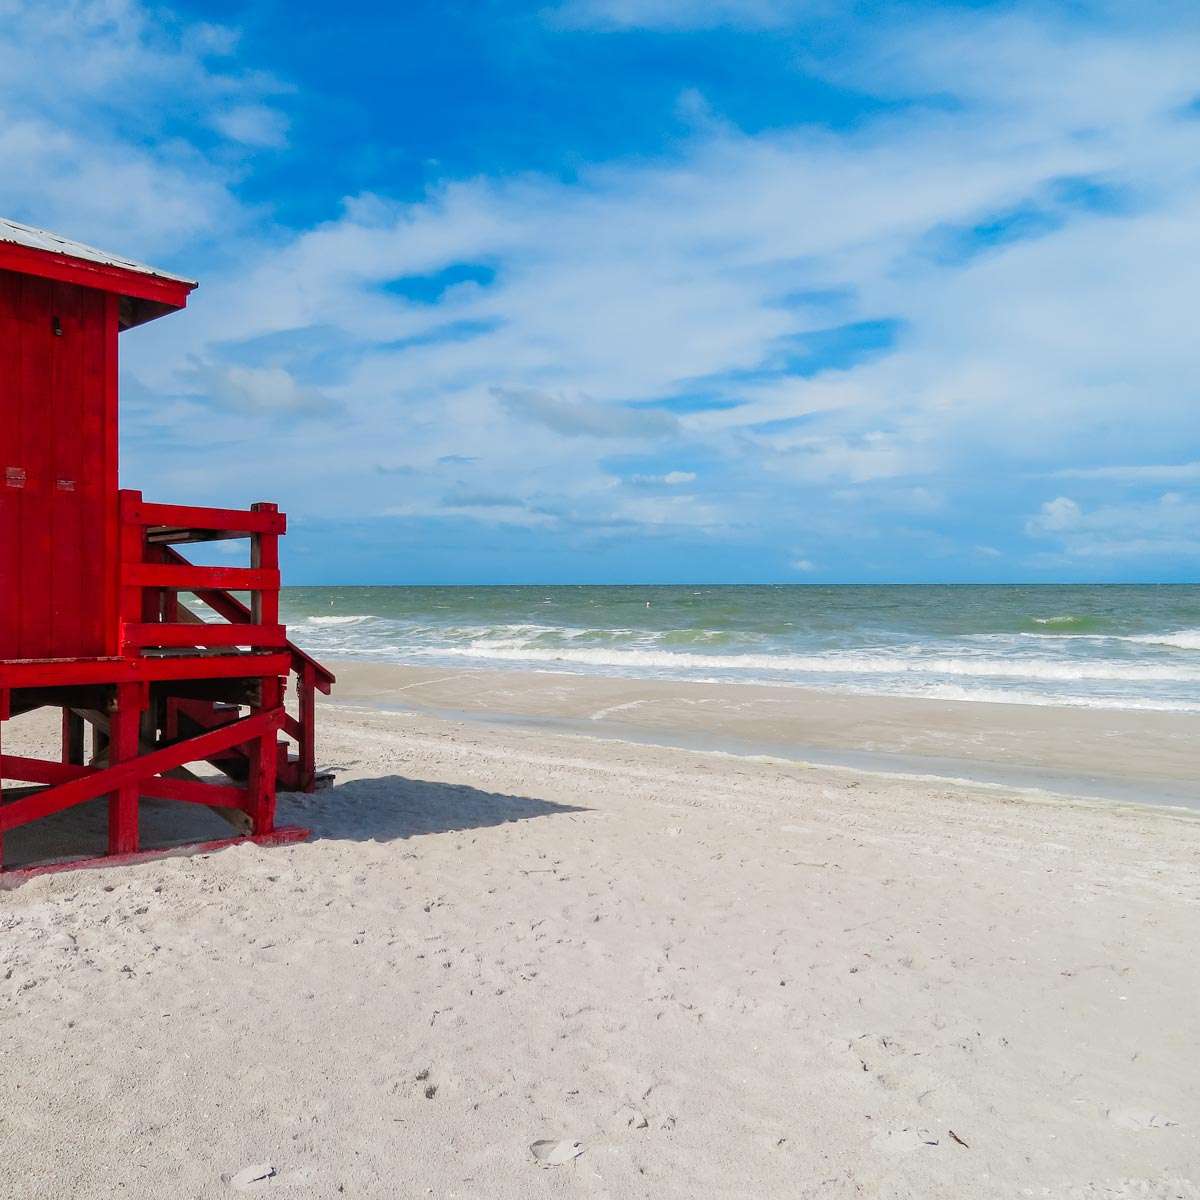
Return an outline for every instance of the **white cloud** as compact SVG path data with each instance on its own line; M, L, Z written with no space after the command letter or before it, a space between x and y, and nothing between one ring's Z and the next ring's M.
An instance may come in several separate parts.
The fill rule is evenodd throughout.
M231 140L253 147L280 148L287 143L288 121L284 114L273 108L260 104L239 105L239 106L214 114L212 121L215 128Z
M1200 482L1200 460L1177 464L1155 464L1077 468L1065 468L1055 473L1060 477L1134 484L1160 484Z
M411 519L459 519L482 525L502 526L531 529L551 527L560 524L555 515L538 511L517 500L502 503L489 498L482 502L469 498L461 499L447 498L441 502L419 501L383 508L381 516Z
M1179 565L1200 563L1200 499L1175 492L1163 493L1156 501L1109 504L1086 510L1073 500L1061 497L1042 505L1040 512L1027 522L1026 531L1034 536L1047 537L1059 542L1057 552L1043 557L1051 561L1069 561L1136 559L1176 559Z
M1171 442L1190 398L1189 245L1200 255L1200 191L1182 179L1152 207L1112 216L1080 209L1053 233L959 261L941 262L924 252L931 229L978 224L1065 176L1172 177L1172 163L1200 152L1200 127L1165 115L1178 90L1171 82L1135 122L1084 140L1054 109L991 115L918 111L841 135L789 130L750 137L725 129L699 139L680 162L595 167L571 184L536 178L450 183L412 206L367 196L348 203L344 216L263 254L235 279L206 283L195 316L213 341L333 324L357 349L344 380L325 391L357 414L360 444L373 444L415 427L431 453L478 455L495 478L535 469L544 487L567 496L598 483L601 449L564 453L559 441L653 438L669 450L694 442L800 487L935 477L965 454L1045 469L1082 453L1080 431L1124 424L1148 453ZM904 332L894 353L809 377L752 374L787 339L831 324L896 318ZM416 306L378 291L389 280L480 260L497 265L494 284L449 293L441 304ZM697 390L732 407L675 416L644 405ZM845 296L833 309L785 297L825 289ZM761 506L763 492L752 488L744 503ZM597 521L615 500L600 498Z
M1027 522L1026 531L1032 535L1060 532L1077 528L1082 521L1082 510L1077 502L1067 497L1059 497L1043 504L1038 514Z
M328 414L339 407L318 390L299 383L291 373L281 367L251 367L231 365L222 367L209 367L197 373L196 383L212 401L232 410L255 413L275 413L284 417L321 413Z
M650 410L635 410L596 403L585 397L566 398L531 389L523 390L496 388L492 392L507 410L519 416L542 424L555 432L568 437L625 438L655 437L674 432L678 426L676 420L668 414Z
M51 5L32 0L0 0L0 214L140 256L171 254L192 239L220 230L234 234L245 213L232 191L237 177L236 163L179 134L199 116L219 131L223 122L249 130L255 113L260 136L284 121L265 102L284 89L263 73L240 73L226 58L237 45L234 32L209 24L182 24L133 0L67 0ZM234 134L233 140L261 146L269 143Z
M649 474L637 474L631 477L631 482L644 486L680 486L694 482L697 477L696 473L687 471L673 470L661 475Z
M688 495L626 497L616 507L614 516L648 532L690 530L709 534L726 533L737 524L725 506L709 499Z

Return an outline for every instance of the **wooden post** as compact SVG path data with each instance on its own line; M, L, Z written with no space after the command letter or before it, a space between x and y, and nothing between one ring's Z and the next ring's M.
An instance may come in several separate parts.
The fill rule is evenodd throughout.
M0 688L0 764L2 764L3 746L3 736L4 722L10 718L10 692L6 689ZM3 834L0 831L0 873L4 871ZM0 765L0 787L2 787L3 781L2 765Z
M118 684L115 708L111 716L109 755L109 765L113 766L138 757L141 714L146 702L146 688L143 683ZM139 791L138 782L134 780L119 787L109 798L108 839L108 853L112 855L133 853L139 849Z
M247 811L251 819L255 836L273 832L276 801L278 764L277 733L272 727L267 733L256 738L245 747L250 761L247 785ZM280 677L263 677L261 684L261 705L252 707L252 714L276 711L282 706L282 682Z
M73 765L84 765L85 759L85 721L70 708L63 708L62 713L62 763Z
M119 493L120 521L118 535L119 610L121 652L125 653L125 626L145 623L147 601L142 588L131 581L132 568L145 562L145 527L135 516L143 503L141 491L125 489Z
M278 533L257 533L252 536L251 559L251 568L279 571ZM276 588L256 590L252 595L251 610L255 624L273 626L279 624L279 592ZM278 513L278 505L260 501L251 506L252 511L259 513Z
M311 663L303 662L297 678L298 710L300 730L299 756L300 773L299 788L303 791L312 790L315 779L315 669Z

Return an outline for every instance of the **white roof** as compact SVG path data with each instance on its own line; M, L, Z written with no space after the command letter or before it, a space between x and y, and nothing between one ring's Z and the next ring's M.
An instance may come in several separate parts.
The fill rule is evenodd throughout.
M6 242L114 267L125 270L196 286L196 281L179 276L121 256L70 240L48 231L25 225L0 217L0 242Z

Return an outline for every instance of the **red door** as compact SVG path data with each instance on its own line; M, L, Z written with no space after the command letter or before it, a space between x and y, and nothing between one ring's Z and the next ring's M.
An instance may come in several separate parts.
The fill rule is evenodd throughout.
M110 299L99 291L0 270L0 659L93 657L105 654L112 589L111 511L115 511L115 415L109 413Z

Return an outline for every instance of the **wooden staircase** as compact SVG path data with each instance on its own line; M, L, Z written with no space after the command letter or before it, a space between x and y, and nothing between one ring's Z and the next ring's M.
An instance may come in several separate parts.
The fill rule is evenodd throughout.
M278 789L293 792L313 792L328 783L330 777L317 774L315 762L315 695L318 690L328 696L335 681L333 674L289 640L284 646L291 658L290 680L295 680L296 716L286 712L282 727L284 739L278 741ZM223 727L239 719L241 714L238 706L216 701L197 699L172 698L167 704L167 737L189 736ZM244 747L236 746L207 761L236 781L245 782L249 775L250 761ZM206 603L231 621L250 621L250 611L229 592L207 592L202 597ZM179 615L182 619L201 620L180 604Z
M285 738L278 742L278 787L284 791L313 792L329 780L317 773L315 762L315 692L330 694L336 676L292 642L284 639L279 647L289 658L288 682L295 681L295 714L284 712L281 731ZM212 625L181 603L177 591L147 589L142 603L144 628L152 629L160 622L176 627L203 626L205 635L227 631L230 639L240 640L237 626L248 632L263 624L263 614L242 602L232 591L210 585L192 587L191 592L223 621ZM239 569L197 568L173 547L179 542L209 540L218 535L188 528L149 527L137 553L142 562L164 568L185 586L195 577L206 582L226 574L235 585L250 573ZM168 741L222 728L240 717L238 706L199 698L172 697L168 702L163 734ZM239 783L247 780L251 763L245 747L234 746L208 761ZM277 593L271 598L272 620L277 620ZM205 638L198 633L187 641L204 643Z

